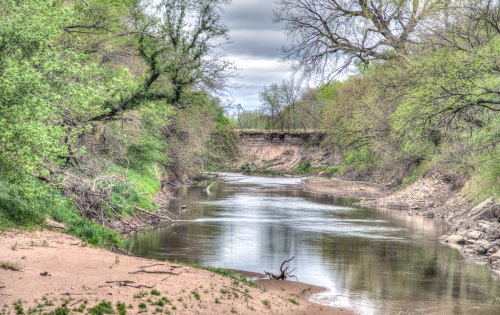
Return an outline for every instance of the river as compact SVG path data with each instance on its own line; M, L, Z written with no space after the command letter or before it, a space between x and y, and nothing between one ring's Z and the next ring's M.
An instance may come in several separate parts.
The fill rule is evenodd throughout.
M321 304L353 308L364 314L500 314L500 281L494 279L486 267L464 260L458 251L438 242L437 237L447 232L444 222L409 215L403 211L383 211L352 206L352 201L317 195L301 191L297 185L301 179L245 176L236 174L225 174L222 181L204 183L198 187L179 189L171 206L177 210L182 204L188 207L180 216L184 221L133 236L134 254L150 258L160 258L198 264L257 272L269 271L277 272L282 261L295 255L290 267L297 267L295 273L300 281L326 287L328 290L313 297L313 301Z

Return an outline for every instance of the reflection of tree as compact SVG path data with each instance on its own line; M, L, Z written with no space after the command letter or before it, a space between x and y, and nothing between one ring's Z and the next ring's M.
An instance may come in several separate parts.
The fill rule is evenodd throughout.
M375 295L377 299L385 299L401 301L409 305L418 300L434 301L439 298L444 303L454 303L457 299L464 300L488 300L500 294L500 286L494 282L486 269L475 266L465 265L458 252L433 242L421 244L414 242L375 241L366 238L336 237L324 235L321 242L317 244L321 249L323 259L331 264L332 276L340 281L338 285L360 293L367 292ZM470 279L471 273L463 271L466 267L480 271L471 274L474 279ZM481 283L482 288L471 286L471 283Z

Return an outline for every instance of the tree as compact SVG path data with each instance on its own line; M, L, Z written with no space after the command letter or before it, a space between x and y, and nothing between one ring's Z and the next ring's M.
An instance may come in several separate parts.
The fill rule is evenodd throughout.
M220 10L224 0L162 0L158 2L152 1L143 3L133 17L131 29L122 35L132 36L138 54L148 67L142 83L138 84L134 92L118 101L111 101L106 104L107 112L94 118L93 120L108 119L123 111L137 108L143 101L152 100L166 100L178 108L182 108L186 106L182 99L185 93L191 89L222 90L225 86L231 63L225 60L217 53L215 48L226 40L228 30L221 20L220 15Z
M280 0L281 7L275 14L275 21L284 23L285 28L292 42L289 47L284 48L285 59L298 59L301 65L307 72L319 74L330 78L347 68L353 61L359 60L366 64L377 59L385 60L395 58L407 59L410 52L410 44L417 41L417 34L420 26L435 14L440 12L450 0L379 0L375 1L361 0L352 1L344 0Z

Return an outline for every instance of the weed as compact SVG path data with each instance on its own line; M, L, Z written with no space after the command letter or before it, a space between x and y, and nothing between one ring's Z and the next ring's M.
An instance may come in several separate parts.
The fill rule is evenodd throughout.
M18 300L13 303L13 304L16 311L16 314L20 315L24 314L24 310L22 305L22 301L20 300Z
M299 301L294 297L291 297L287 299L289 302L295 305L300 305Z
M167 304L172 304L170 300L166 297L165 296L161 298L162 301Z
M196 290L192 290L194 291L191 291L191 294L198 300L200 300L200 295Z
M94 315L114 314L114 310L112 305L111 302L104 300L100 302L100 303L93 307L88 309L89 314Z
M19 249L19 244L17 240L12 246L11 244L11 248L14 252L15 251Z
M81 304L78 308L73 308L72 311L74 312L83 313L86 307L85 304Z
M165 304L165 303L164 301L160 299L160 300L157 301L153 303L153 305L162 306L166 305Z
M133 297L136 298L140 298L144 297L148 294L147 292L142 290L142 291L136 293L136 295L135 293Z
M161 295L160 291L159 291L155 289L151 290L151 295L160 296Z
M22 269L21 265L16 262L0 261L0 268L2 268L7 270L18 271L22 271Z
M140 311L138 312L145 312L147 308L147 305L143 302L139 303L138 306Z
M269 300L265 299L261 301L264 306L269 309L271 308L271 302Z
M216 304L220 304L221 303L219 298L216 298L215 301Z
M66 306L62 306L57 308L56 308L54 312L55 315L69 315L70 313L70 308L69 310Z
M118 314L121 315L125 315L127 314L126 310L126 306L125 303L121 302L117 302L116 307L118 311Z

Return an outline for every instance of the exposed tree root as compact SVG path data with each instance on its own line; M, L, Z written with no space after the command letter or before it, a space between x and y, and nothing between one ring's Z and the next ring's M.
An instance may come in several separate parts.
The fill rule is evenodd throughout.
M293 255L290 259L286 260L283 261L280 267L280 274L277 275L270 272L264 271L264 273L270 278L268 279L277 280L287 280L287 278L294 278L298 280L296 276L291 273L297 269L293 267L293 269L289 271L289 266L284 267L285 265L294 259Z

